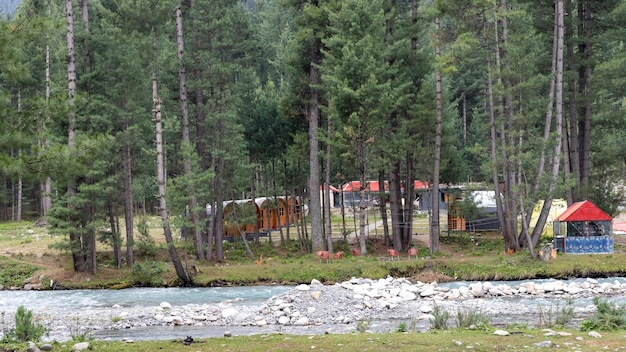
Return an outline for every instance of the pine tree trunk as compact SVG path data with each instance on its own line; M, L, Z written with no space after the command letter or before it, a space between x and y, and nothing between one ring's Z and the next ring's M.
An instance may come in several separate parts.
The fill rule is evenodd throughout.
M413 215L414 206L413 202L415 190L414 189L413 160L412 152L406 152L406 167L405 190L404 194L405 196L403 215L404 213L404 226L402 238L402 251L406 251L410 248L412 239Z
M14 221L22 221L22 208L23 186L23 180L21 174L18 177L17 191L16 198L17 208L16 206ZM19 88L17 94L17 100L18 98L17 104L18 118L18 125L21 126L22 124L21 118L22 112L21 95L21 91ZM18 160L22 163L22 151L21 147L17 151Z
M326 146L325 180L324 204L325 214L325 233L327 240L327 244L328 250L332 253L334 252L332 238L331 213L331 192L330 185L331 149L331 144L329 141ZM327 135L329 139L331 135L331 121L329 117L327 120Z
M436 79L436 120L435 143L434 160L431 193L432 200L430 228L430 253L434 254L439 252L440 218L440 212L439 208L440 200L439 189L441 148L442 122L443 111L442 96L442 80L440 71L437 69L435 73ZM439 41L440 21L438 17L436 19L436 39L435 50L436 58L440 60L440 45Z
M314 252L324 250L322 215L321 217L320 184L319 145L318 133L319 115L319 93L316 86L320 83L319 71L315 65L319 64L320 60L319 47L319 40L312 38L312 46L310 52L310 60L311 64L309 73L310 95L309 104L307 114L308 119L309 153L309 176L308 183L309 211L311 222L311 229L312 249Z
M579 37L584 39L582 44L583 51L579 51L583 57L582 58L583 63L580 68L581 80L579 87L582 90L580 96L583 100L581 108L583 111L583 120L581 121L579 133L582 133L581 144L580 171L580 180L582 192L581 199L589 199L589 185L590 163L589 159L591 150L591 64L592 53L591 40L593 23L591 11L591 0L579 0L579 17L582 8L583 32L579 33Z
M186 71L184 63L184 43L183 16L180 3L176 8L176 18L177 42L178 50L177 55L179 63L179 94L181 105L181 126L183 157L183 171L187 179L187 192L189 212L193 226L192 230L194 238L194 248L197 259L201 260L204 259L203 248L202 228L200 224L201 216L195 191L192 179L193 177L191 165L191 155L192 148L190 139L189 124L188 101L186 81Z
M52 206L51 194L52 190L50 177L46 177L41 187L41 206L40 217L44 218ZM50 96L50 55L49 34L46 32L46 46L45 69L45 96L46 106L48 107ZM47 108L45 115L41 117L40 127L41 135L43 135L43 131L50 119L49 108ZM41 143L42 150L49 146L49 141L45 138ZM48 17L51 17L51 13L50 0L48 0L47 3Z
M161 110L161 101L158 97L157 90L157 74L153 71L152 84L152 94L154 106L154 116L156 131L157 174L157 178L159 194L159 213L161 218L167 247L169 255L178 277L182 282L184 286L189 286L193 284L192 278L183 266L177 253L170 228L168 212L166 200L166 188L165 165L163 154ZM153 38L153 42L155 53L156 60L156 33Z
M126 263L128 267L132 267L134 264L134 237L133 233L134 227L134 213L133 200L132 177L132 156L129 141L126 141L123 150L123 168L124 186L125 190L124 195L124 211L125 221L126 243Z
M379 196L380 202L379 206L382 224L383 224L383 230L385 247L391 247L391 240L388 225L387 208L386 204L385 187L385 172L383 168L379 172L378 179L380 187L379 192Z
M70 150L75 148L75 106L76 82L76 63L74 39L74 34L73 7L72 0L66 0L66 37L68 64L68 114L68 146ZM84 272L86 269L85 259L81 252L83 246L80 234L73 231L69 233L73 262L73 267L76 272ZM76 196L76 179L69 179L67 190L67 204L71 215L76 211L73 201ZM76 222L74 216L70 215L69 222Z
M367 255L367 250L366 241L367 237L366 224L366 210L367 208L365 196L366 181L365 176L365 162L363 152L364 146L361 146L357 152L357 162L359 165L359 178L360 182L359 199L359 237L360 251L363 256Z
M499 70L499 79L502 83L504 91L504 111L506 115L506 129L504 129L505 123L501 125L503 148L502 148L504 167L505 187L505 217L506 221L505 236L505 242L507 242L507 248L516 251L520 249L519 243L517 235L518 229L518 196L517 185L515 177L516 164L513 159L515 158L514 153L516 149L516 141L512 132L515 130L513 100L511 90L509 89L512 85L508 76L508 72L510 71L508 55L508 8L506 0L500 0L500 11L504 11L500 21L502 30L500 50L496 50L496 58L499 58L506 74ZM496 35L499 33L496 28Z
M564 6L564 15L567 19L564 32L567 53L568 91L569 121L564 119L563 137L564 175L564 179L573 179L578 180L579 161L578 147L577 120L576 85L573 28L573 19L575 15L572 11L572 0L566 0ZM566 198L568 206L574 203L574 191L576 186L566 188Z
M400 162L395 162L390 169L389 178L390 205L391 215L392 233L393 249L400 251L401 249L401 240L402 242L401 234L403 223L403 219L401 199L400 170Z
M564 11L563 0L556 0L556 30L555 35L557 39L556 59L555 86L556 90L555 99L555 132L556 132L552 166L552 176L547 191L547 197L545 200L532 236L532 242L529 246L533 247L537 244L546 221L552 204L553 199L552 195L555 189L559 174L562 147L561 142L562 142L563 118L563 77L564 29Z
M492 168L492 178L493 182L496 205L497 214L500 226L504 229L506 225L505 223L504 208L502 198L499 196L500 192L498 170L497 147L497 138L495 116L495 106L494 99L492 65L491 54L488 50L486 54L487 78L487 85L488 105L490 129L490 149ZM485 36L487 36L487 23L485 19L484 25Z

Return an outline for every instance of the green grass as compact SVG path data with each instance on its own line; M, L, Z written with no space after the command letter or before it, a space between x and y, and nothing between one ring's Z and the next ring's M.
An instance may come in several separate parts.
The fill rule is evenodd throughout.
M179 256L184 256L184 246L188 249L185 259L189 265L194 265L202 271L193 279L198 286L221 285L288 284L307 283L314 279L329 283L344 281L352 277L379 278L388 276L413 278L418 281L424 272L433 272L452 280L506 280L626 275L626 254L621 246L616 246L615 254L597 255L560 255L554 260L544 262L532 259L526 250L511 256L503 254L503 239L496 234L471 235L466 233L443 233L440 238L441 252L431 257L428 248L418 245L419 260L408 261L404 252L401 261L390 262L379 259L387 256L383 248L379 247L380 253L371 253L366 257L354 257L349 253L350 246L340 240L341 235L337 233L336 249L346 251L344 259L322 264L313 254L301 253L295 240L279 247L278 234L274 236L274 247L262 241L260 246L252 248L255 258L249 258L242 242L225 244L225 254L227 259L224 263L200 262L195 260L190 244L178 242ZM48 235L45 228L36 227L27 222L2 222L0 226L0 245L8 249L0 259L0 284L6 287L23 284L23 280L34 275L41 269L54 267L71 272L71 259L68 254L47 247L60 239ZM75 282L63 282L62 277L55 280L65 288L120 288L137 285L137 275L124 265L121 269L114 268L110 248L99 243L98 250L99 271L97 275L91 275L89 281ZM176 285L176 276L167 253L158 219L150 218L148 222L150 235L157 240L156 253L149 257L136 256L136 262L155 262L163 265L160 280L151 280L153 285ZM425 218L416 215L414 224L418 227L424 225ZM262 264L255 263L261 254L265 259ZM378 231L380 235L376 237L381 245L382 231ZM296 236L293 230L292 238Z
M485 331L458 329L420 333L404 333L372 334L366 333L314 335L310 336L296 335L268 334L225 338L197 339L189 346L183 345L182 338L174 340L122 342L100 341L91 341L90 350L116 352L182 351L246 352L275 351L406 351L540 351L547 350L533 345L539 342L549 340L554 344L550 351L593 351L604 350L615 351L623 347L624 332L615 332L603 333L600 339L591 338L585 333L566 329L572 336L544 336L545 332L538 330L522 328L512 335L506 336L494 336L493 330ZM55 344L53 350L59 352L71 351L72 342L61 344ZM17 346L22 351L26 351L26 344ZM582 337L581 341L575 338Z
M8 289L13 286L21 287L24 283L24 280L32 276L39 268L38 266L32 264L21 262L15 260L0 256L0 285L1 285Z

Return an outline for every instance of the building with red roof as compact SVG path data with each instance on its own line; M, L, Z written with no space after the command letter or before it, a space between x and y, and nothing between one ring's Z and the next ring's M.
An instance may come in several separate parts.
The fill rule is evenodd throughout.
M555 248L562 253L584 254L593 253L612 253L614 241L612 231L612 217L603 211L589 200L578 202L573 204L555 219L553 223L554 229L554 234L553 243Z

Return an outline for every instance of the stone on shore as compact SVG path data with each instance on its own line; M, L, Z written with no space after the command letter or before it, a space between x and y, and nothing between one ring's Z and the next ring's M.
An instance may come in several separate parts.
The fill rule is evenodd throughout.
M76 352L85 350L89 348L89 342L80 342L73 345L72 350Z

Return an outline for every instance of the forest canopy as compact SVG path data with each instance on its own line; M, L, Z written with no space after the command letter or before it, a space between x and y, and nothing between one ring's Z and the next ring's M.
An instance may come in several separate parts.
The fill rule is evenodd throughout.
M286 196L301 197L309 209L311 247L302 243L301 250L328 250L333 242L327 227L331 204L317 192L326 183L338 188L351 181L388 181L388 204L392 226L389 245L404 250L412 232L410 215L416 195L407 186L420 179L436 190L429 203L439 209L439 185L479 184L485 189L503 193L498 215L507 248L514 250L537 243L538 235L527 227L527 218L537 200L566 199L569 204L588 199L613 215L624 201L623 181L626 173L626 25L626 0L492 0L134 0L23 0L11 15L6 1L0 27L0 173L4 182L0 191L0 220L44 219L56 231L68 235L67 248L73 253L76 271L95 270L95 243L104 241L116 248L120 263L132 264L133 219L140 214L159 214L172 218L172 227L187 229L193 238L197 258L221 261L223 203L228 200Z

